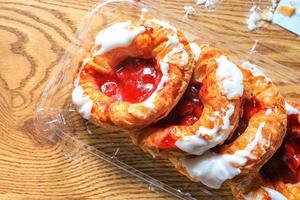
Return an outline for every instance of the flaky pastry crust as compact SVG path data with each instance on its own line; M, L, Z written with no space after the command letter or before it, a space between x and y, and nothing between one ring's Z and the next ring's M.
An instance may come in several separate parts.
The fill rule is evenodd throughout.
M248 180L243 180L240 182L233 183L231 186L232 191L235 197L240 200L249 199L255 199L268 200L272 198L268 193L266 189L267 188L271 189L279 193L279 195L283 195L286 199L291 200L296 200L300 199L300 182L290 183L286 183L281 179L273 180L265 176L267 175L262 175L262 171L249 177ZM298 120L298 123L292 122L290 120L291 115L288 115L287 136L300 137L300 130L299 126L300 122L300 116L298 113L297 116L293 116ZM300 109L300 103L291 102L290 104L299 111ZM277 159L283 159L280 157L274 157ZM273 163L278 161L272 160ZM275 167L279 165L271 165ZM285 172L280 173L288 173L287 171ZM276 172L276 168L274 171ZM286 144L281 144L284 145Z
M189 43L183 34L170 24L151 18L145 18L141 21L133 23L129 28L133 29L139 26L145 27L146 31L136 36L129 46L116 48L99 55L94 54L102 47L96 45L83 57L79 63L79 68L75 78L80 76L79 84L83 89L85 94L93 101L93 105L89 119L93 123L105 128L123 130L142 128L167 115L176 104L184 92L191 77L194 63L190 48ZM116 101L112 98L102 93L96 85L94 77L84 71L91 69L103 74L103 76L114 72L116 64L129 57L150 58L155 58L156 62L160 65L163 59L167 57L168 71L168 79L164 84L162 89L157 92L152 102L154 106L150 109L143 103L132 103L124 101ZM169 37L177 38L179 41L171 41ZM177 44L182 50L177 50ZM185 61L184 56L187 56Z
M241 103L241 97L229 99L223 94L216 78L216 71L218 67L216 59L225 54L221 50L205 45L201 45L201 54L199 59L196 63L192 79L190 84L194 84L197 83L202 85L198 95L200 100L203 105L203 110L199 119L191 125L168 125L164 127L151 126L141 131L135 132L131 132L130 134L135 144L139 146L146 152L148 152L155 156L159 156L168 157L172 155L177 156L191 154L199 154L217 145L217 142L213 143L215 138L208 135L203 132L198 134L200 134L202 139L208 141L208 144L203 146L199 152L186 152L177 147L173 144L160 146L160 144L164 143L165 138L173 138L174 141L178 141L187 136L194 136L200 127L205 127L212 130L214 126L221 127L226 123L223 119L228 111L229 106L233 107L233 112L230 117L229 123L232 127L225 131L219 130L217 134L224 134L224 140L231 136L238 124L238 121ZM215 112L220 112L213 123L211 120ZM223 143L225 141L219 141L219 143Z
M240 167L241 171L240 177L258 172L258 171L267 160L269 160L279 147L285 135L287 122L287 115L286 115L284 99L278 91L275 85L265 77L261 76L253 76L249 70L241 67L244 77L245 94L244 98L249 99L255 99L261 109L255 115L250 118L248 125L245 131L238 136L234 141L227 145L221 147L220 153L230 154L245 148L252 141L253 141L257 133L259 126L264 123L261 133L262 134L261 143L252 152L253 158L248 160L248 161L244 166ZM267 113L269 109L272 113Z
M243 75L243 83L244 89L243 96L239 99L230 100L230 104L235 106L235 111L230 119L230 124L233 132L238 125L239 115L243 116L243 111L240 107L242 103L248 100L255 101L259 105L259 109L249 120L246 129L239 133L235 138L231 138L232 132L227 137L228 141L223 145L213 149L213 156L217 157L221 155L227 155L233 157L238 154L239 160L228 161L237 174L224 181L226 183L243 179L246 176L257 173L264 163L273 155L280 145L285 135L287 120L283 97L279 93L271 81L263 74L259 74L255 73L255 66L247 67L238 65ZM194 77L194 81L199 77L203 77L203 74L199 75L199 73L205 73L199 98L204 103L204 109L202 115L198 121L191 126L174 126L158 129L152 127L146 130L141 134L130 134L137 145L141 146L144 151L148 151L155 156L162 156L167 158L174 164L178 171L194 181L199 181L199 178L191 175L187 165L183 164L183 160L190 159L195 159L204 157L203 162L208 154L205 151L203 155L188 155L177 149L164 149L159 147L160 142L166 135L171 133L179 140L184 136L193 135L201 123L212 129L215 127L210 124L212 115L218 108L220 113L229 101L223 98L216 82L214 72L217 66L214 61L224 53L214 48L207 47L202 49L201 56L198 63L195 68ZM218 182L215 186L213 182L211 187L219 187ZM214 177L219 182L218 178Z
M224 183L231 184L229 183L240 181L247 177L255 175L265 163L269 160L279 147L285 135L287 122L287 117L284 105L284 100L270 80L264 75L255 75L248 69L240 65L239 67L244 76L244 92L243 101L254 99L260 107L259 111L252 116L249 121L247 127L243 132L239 133L237 137L233 139L232 138L223 145L213 150L218 155L242 155L241 153L255 142L255 146L250 148L249 155L242 157L248 160L242 164L232 162L231 165L240 171L240 172L231 179L225 181ZM169 158L176 167L178 171L190 178L191 180L198 181L193 177L191 177L186 168L182 164L182 158L173 156ZM258 133L260 134L260 138L256 138ZM243 110L241 109L241 115L243 114Z

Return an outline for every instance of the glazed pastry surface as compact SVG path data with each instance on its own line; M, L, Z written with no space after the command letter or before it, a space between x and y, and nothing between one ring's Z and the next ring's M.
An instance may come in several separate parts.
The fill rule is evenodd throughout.
M300 126L300 104L292 102L290 104L286 102L285 106L288 116L287 134L280 148L275 154L262 168L259 173L251 177L248 181L244 181L240 183L236 183L232 185L232 190L237 199L258 199L267 200L271 199L286 200L296 200L300 199Z
M263 164L275 153L282 141L286 130L286 113L283 99L271 81L253 64L246 62L236 65L221 51L212 47L202 46L200 57L196 64L192 80L185 95L168 117L142 131L142 133L131 133L134 142L144 150L155 156L160 156L168 158L180 172L194 181L199 181L212 188L219 188L223 183L239 179L250 174L257 173Z
M270 79L255 65L248 61L236 63L232 60L231 56L219 49L205 44L190 43L186 38L176 27L166 22L150 17L145 17L138 21L128 21L115 23L103 30L97 35L94 46L81 57L74 82L74 89L72 95L73 102L82 116L95 124L108 129L127 130L134 143L142 149L156 157L163 157L169 159L174 165L178 171L193 181L200 182L212 188L219 188L224 184L232 184L236 186L233 190L237 197L241 197L251 183L243 184L250 177L259 180L255 183L262 183L261 193L249 192L250 197L257 194L263 197L277 196L298 193L298 186L294 188L294 182L277 181L278 185L265 184L265 177L256 175L264 171L271 161L264 165L271 158L281 145L288 127L288 138L298 138L299 132L297 122L294 118L299 113L296 107L285 102ZM289 145L287 157L291 160L298 150L297 145ZM295 161L290 161L288 168L297 171L299 166ZM291 144L290 139L285 139L284 144ZM287 127L287 117L290 121Z
M124 130L129 129L138 129L144 127L157 120L167 115L176 104L184 92L191 78L194 62L189 43L183 34L169 23L152 18L148 18L144 17L140 22L128 21L116 23L101 31L96 37L95 44L90 51L83 55L79 63L78 71L75 77L72 99L82 116L95 124L108 128Z

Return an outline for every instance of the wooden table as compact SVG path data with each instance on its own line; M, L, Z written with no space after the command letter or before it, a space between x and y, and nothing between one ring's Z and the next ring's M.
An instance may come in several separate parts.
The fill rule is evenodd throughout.
M30 0L26 1L18 0L0 0L0 114L0 199L53 199L66 198L85 199L89 198L102 199L170 199L174 198L165 194L149 192L147 187L142 187L121 171L88 153L80 166L76 165L63 156L61 143L40 145L36 145L33 140L35 134L32 119L32 114L43 89L55 69L57 63L63 54L85 12L97 1L93 0ZM191 18L221 34L230 36L233 40L241 34L256 39L261 43L267 44L269 48L258 48L260 52L278 62L291 68L300 70L300 38L276 26L271 25L251 33L246 30L245 22L249 7L241 0L223 0L216 12L209 12L201 6L196 6L193 1L182 1L183 5L188 4L193 5L197 10L197 16L190 16ZM183 13L183 6L177 7L169 0L174 12ZM249 48L254 44L240 40L239 42ZM230 198L230 191L224 191L224 197ZM299 91L293 91L293 95L299 96ZM276 54L272 49L277 50Z

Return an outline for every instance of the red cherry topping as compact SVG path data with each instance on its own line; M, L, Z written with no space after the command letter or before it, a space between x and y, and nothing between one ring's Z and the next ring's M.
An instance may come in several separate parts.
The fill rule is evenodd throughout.
M199 91L202 85L198 83L194 83L189 85L185 93L182 98L168 116L165 118L156 123L156 126L163 127L168 127L174 125L193 125L201 116L203 108L203 106L198 96L199 96ZM158 144L155 144L160 148L176 149L175 143L176 142L178 138L173 134L172 133L172 127L170 127L168 132L162 139L158 140Z
M157 87L160 81L162 74L156 63L156 61L152 59L128 58L119 64L117 69L113 75L104 75L99 73L95 71L91 72L101 92L108 96L112 97L114 100L118 100L127 101L131 103L138 103L144 101L151 96Z
M267 163L262 169L262 173L264 176L272 181L276 181L280 180L286 183L296 183L300 182L300 137L292 134L288 132L286 137L283 142L280 148L276 153ZM300 123L298 119L298 115L289 115L288 120L288 131L292 131L291 130L299 132Z
M235 131L231 138L224 143L228 144L235 140L240 134L244 132L248 125L249 121L253 115L254 115L261 110L261 108L255 99L248 99L244 102L243 106L242 111L243 109L243 115L240 119L239 121L239 125L237 129Z
M160 140L160 144L157 145L161 148L165 148L170 149L176 148L175 143L176 142L178 138L174 137L174 135L173 135L169 132L170 133L166 134L164 138Z
M195 123L201 116L203 108L203 106L198 96L199 96L199 91L201 87L202 86L198 83L194 83L189 85L185 93L182 98L168 116L157 123L158 126L162 126L179 125L191 125Z

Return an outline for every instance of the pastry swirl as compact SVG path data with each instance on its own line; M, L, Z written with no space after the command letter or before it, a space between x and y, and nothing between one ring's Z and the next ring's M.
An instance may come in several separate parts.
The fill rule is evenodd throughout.
M300 151L300 104L292 102L291 104L287 103L285 105L288 115L287 134L280 148L275 154L262 168L257 174L251 176L246 180L232 184L232 190L237 199L259 199L266 200L271 199L288 200L295 200L300 199L300 163L299 159Z
M140 21L136 22L129 21L116 23L100 32L96 38L95 44L90 51L85 54L79 63L78 71L74 82L73 101L84 118L88 119L92 122L103 127L123 130L130 129L138 129L146 126L160 119L168 114L178 101L184 92L191 77L194 64L193 57L190 48L189 43L183 34L170 24L153 18L144 18Z
M267 180L259 173L265 168L264 164L270 159L280 146L288 128L288 137L298 138L300 132L298 110L285 102L270 79L253 64L247 61L242 63L234 63L229 55L217 48L202 44L190 43L182 33L169 23L150 17L144 17L139 21L129 21L116 23L100 32L96 38L95 44L90 50L86 51L80 60L75 77L72 98L73 102L82 116L95 124L105 128L121 130L127 130L134 143L154 156L159 156L169 159L175 166L178 171L193 181L198 181L212 188L220 188L224 182L234 185L233 190L237 197L241 199L246 190L248 196L263 195L267 198L278 192L291 199L298 199L299 186L278 181ZM263 186L255 190L252 184L254 180ZM285 139L285 144L291 140Z
M231 136L237 126L243 94L243 75L236 65L229 61L222 51L208 46L202 46L200 57L196 64L193 76L188 90L185 95L187 95L177 105L171 115L161 121L162 127L159 123L142 131L144 134L139 134L137 144L146 151L157 154L179 154L202 155L205 151L223 143L227 138ZM225 70L235 75L226 77ZM191 115L195 115L193 120ZM192 94L196 97L191 98Z
M204 47L199 60L196 64L192 81L199 80L199 77L204 77L201 83L201 87L198 96L203 106L203 110L199 119L190 125L183 125L175 126L169 124L159 128L151 127L147 129L141 134L130 134L134 138L139 137L135 141L144 151L148 151L156 156L160 156L167 157L175 165L179 172L185 175L194 181L199 181L212 188L219 188L225 182L229 182L239 180L248 175L257 173L261 167L275 152L279 147L285 134L287 121L283 98L279 93L271 81L254 65L248 62L237 65L233 64L222 51L211 47ZM235 68L240 71L242 78L229 67ZM218 70L221 71L221 78L218 77ZM225 70L222 69L223 65L227 66ZM166 145L166 140L172 145Z

